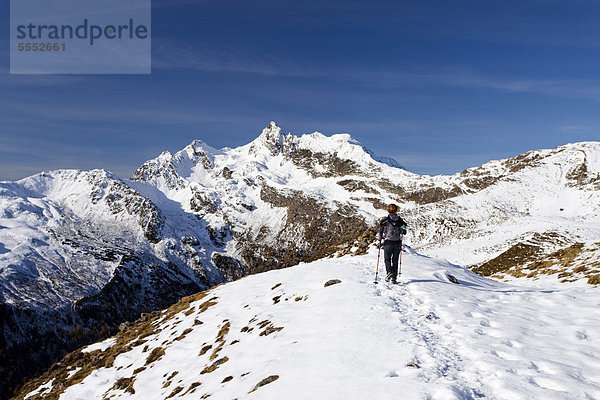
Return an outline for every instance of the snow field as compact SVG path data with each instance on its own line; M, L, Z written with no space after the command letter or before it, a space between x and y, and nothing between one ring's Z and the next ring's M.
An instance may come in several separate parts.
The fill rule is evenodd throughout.
M592 288L564 288L524 287L489 281L455 265L416 254L408 248L403 254L401 283L397 285L373 281L377 254L375 249L365 256L324 259L312 263L251 276L216 288L171 319L159 319L157 333L146 343L118 356L113 367L97 370L80 383L67 389L60 399L100 398L114 393L118 398L162 399L179 390L172 398L197 399L208 393L211 399L366 399L600 399L600 292ZM149 353L156 347L164 348L165 354L136 374L132 394L112 387L116 380L133 376L133 371L145 365ZM252 391L263 379L276 376L276 380ZM211 299L217 303L200 312L200 305ZM323 287L329 279L340 279L341 283ZM218 367L210 372L201 373L216 362ZM458 278L459 285L450 282L448 274ZM200 356L201 348L211 345L210 349ZM211 361L210 356L219 347L217 354Z

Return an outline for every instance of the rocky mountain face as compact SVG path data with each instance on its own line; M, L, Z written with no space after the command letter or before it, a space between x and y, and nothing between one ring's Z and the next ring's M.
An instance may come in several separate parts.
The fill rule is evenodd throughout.
M385 203L397 202L410 228L406 241L419 251L441 257L498 278L551 276L555 279L596 281L600 268L585 260L597 260L597 244L600 240L600 142L580 143L526 153L508 160L493 161L451 176L423 176L407 172L391 159L378 158L345 133L328 137L316 132L300 136L285 134L271 122L253 142L236 148L215 149L197 140L175 154L165 152L144 164L126 181L104 171L48 171L17 182L0 182L0 315L4 332L0 337L1 392L5 397L23 377L37 374L70 350L117 331L119 324L168 306L184 296L257 272L282 268L331 255L362 252L374 235L370 227L384 214ZM559 251L579 246L578 255L565 257ZM521 251L522 246L536 242L537 250ZM534 263L546 261L543 268Z

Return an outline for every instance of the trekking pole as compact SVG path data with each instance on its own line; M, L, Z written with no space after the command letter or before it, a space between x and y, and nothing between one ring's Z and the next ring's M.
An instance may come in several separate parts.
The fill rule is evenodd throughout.
M398 269L399 267L398 276L400 279L401 275L401 268L402 252L402 245L401 243L400 250L399 258Z
M376 284L378 283L377 278L378 280L378 268L380 256L381 245L378 245L378 254L376 268L376 272L375 279L374 283Z

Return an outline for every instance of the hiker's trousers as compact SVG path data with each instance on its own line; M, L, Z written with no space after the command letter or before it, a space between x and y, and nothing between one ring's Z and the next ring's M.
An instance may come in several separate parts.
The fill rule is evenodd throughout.
M386 269L387 274L391 274L395 278L398 272L398 263L402 245L402 241L393 242L389 242L383 244L384 254L384 258Z

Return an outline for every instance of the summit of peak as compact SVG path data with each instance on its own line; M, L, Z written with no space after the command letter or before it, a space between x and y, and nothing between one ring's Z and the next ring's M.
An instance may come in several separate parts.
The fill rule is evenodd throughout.
M285 137L280 128L273 120L261 131L261 134L249 144L251 152L256 153L262 151L259 149L267 149L268 153L274 155L279 153L284 143ZM292 136L289 133L288 136Z
M209 146L204 141L199 139L196 139L192 141L188 146L190 146L194 148L201 148L205 146Z
M165 161L170 160L173 156L171 152L167 150L164 150L166 151L161 152L157 158L155 158L159 161Z
M197 139L192 141L189 145L185 147L182 151L191 150L194 154L198 155L200 154L213 155L221 153L221 151L209 145L205 142L201 140Z
M282 138L281 128L273 121L269 121L271 122L264 128L259 136L259 139L280 141Z

